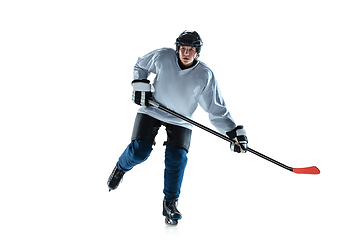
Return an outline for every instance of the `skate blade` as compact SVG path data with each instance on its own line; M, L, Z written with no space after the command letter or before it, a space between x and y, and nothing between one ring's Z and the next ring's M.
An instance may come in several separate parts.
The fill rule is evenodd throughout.
M168 225L172 226L176 226L178 223L178 219L173 219L165 218L165 223Z

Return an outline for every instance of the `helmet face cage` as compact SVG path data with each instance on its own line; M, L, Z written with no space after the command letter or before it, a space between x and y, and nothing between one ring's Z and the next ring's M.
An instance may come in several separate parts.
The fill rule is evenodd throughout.
M201 39L199 34L195 31L184 31L184 32L180 34L180 35L176 40L176 49L177 53L180 47L181 46L188 46L195 47L198 54L200 53L203 43Z

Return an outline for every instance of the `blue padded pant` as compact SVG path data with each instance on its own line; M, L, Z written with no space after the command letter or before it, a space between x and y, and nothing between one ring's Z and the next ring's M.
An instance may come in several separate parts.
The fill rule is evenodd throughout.
M179 198L185 168L187 163L187 151L182 147L170 145L167 145L165 151L165 160L164 183L164 188L163 192L167 201ZM151 153L153 144L152 142L143 140L133 140L127 147L123 153L120 157L117 163L117 167L125 172L131 170L135 166L147 160Z

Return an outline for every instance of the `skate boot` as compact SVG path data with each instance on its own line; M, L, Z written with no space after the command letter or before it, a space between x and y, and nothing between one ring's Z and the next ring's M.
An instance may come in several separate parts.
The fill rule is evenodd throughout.
M182 218L182 216L181 214L176 207L177 205L177 199L174 199L169 202L167 202L164 198L163 203L163 216L165 216L165 223L169 225L175 226L178 224L178 220Z
M117 166L116 165L114 169L111 174L112 175L110 175L107 183L109 188L109 193L111 190L115 190L117 188L121 181L125 172L117 168Z

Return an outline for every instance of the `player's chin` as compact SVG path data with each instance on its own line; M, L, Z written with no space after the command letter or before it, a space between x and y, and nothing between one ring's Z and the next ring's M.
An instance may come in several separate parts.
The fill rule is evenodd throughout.
M182 63L186 66L188 66L192 64L192 63L193 62L188 59L182 59Z

